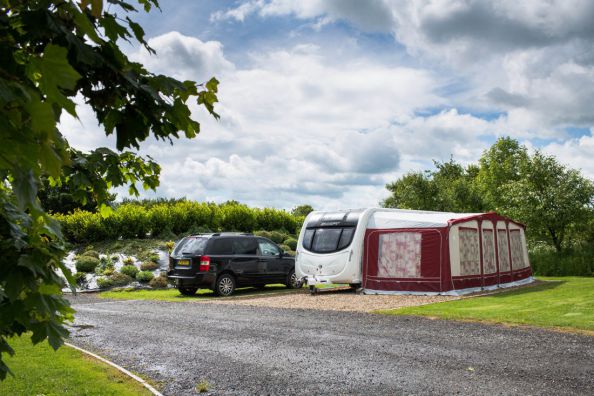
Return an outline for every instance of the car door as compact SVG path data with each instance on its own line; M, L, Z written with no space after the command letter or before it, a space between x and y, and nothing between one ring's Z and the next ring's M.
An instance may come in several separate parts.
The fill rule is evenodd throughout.
M284 282L287 275L288 270L285 269L285 264L281 254L282 252L278 246L269 240L262 238L258 238L260 260L266 263L266 276L267 282Z
M261 262L258 256L258 244L254 237L232 237L233 249L233 270L236 274L238 283L245 285L250 285L262 283L265 270L265 263Z

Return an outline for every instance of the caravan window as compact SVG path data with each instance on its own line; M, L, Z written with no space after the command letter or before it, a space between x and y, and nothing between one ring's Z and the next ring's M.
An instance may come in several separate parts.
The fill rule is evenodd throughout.
M304 248L313 252L322 253L332 253L344 249L349 246L353 239L355 228L353 227L347 227L343 228L318 228L306 229L304 235L302 244Z

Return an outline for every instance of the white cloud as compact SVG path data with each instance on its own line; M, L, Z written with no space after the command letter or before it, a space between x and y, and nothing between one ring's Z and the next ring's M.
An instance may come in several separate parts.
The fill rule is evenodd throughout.
M542 150L549 155L553 155L558 158L560 162L572 168L581 170L583 175L594 181L594 161L592 161L592 156L594 153L594 138L593 131L591 128L589 136L584 136L577 138L567 140L561 143L555 142L546 145Z
M143 48L130 55L131 59L144 65L150 71L154 73L166 74L178 79L202 82L208 80L213 76L233 69L234 65L223 56L223 45L217 41L210 41L204 42L197 38L183 35L178 32L173 31L148 40L148 45L157 51L156 55L151 54Z
M313 27L319 29L334 21L343 20L364 31L378 31L392 34L413 55L438 66L445 66L452 77L466 81L470 88L455 98L458 104L468 107L510 112L508 125L516 136L536 136L543 130L546 136L560 136L565 126L591 126L594 121L590 108L594 98L594 3L587 0L568 0L532 1L503 0L490 2L475 0L454 0L410 1L380 0L372 2L304 0L298 2L285 0L249 1L249 10L242 18L254 13L262 17L287 16L314 21Z
M228 20L248 23L251 15L263 22L266 18L288 16L308 21L308 26L320 29L341 19L364 31L391 33L419 63L407 67L366 56L362 48L358 55L333 53L321 43L302 40L299 45L284 46L280 38L274 46L251 49L251 53L232 57L246 62L233 64L227 58L219 41L204 41L172 31L148 41L158 54L155 58L140 50L130 56L147 66L148 70L203 82L215 74L221 82L217 110L222 116L218 123L203 110L193 105L194 116L202 123L202 132L197 139L177 141L172 148L163 142L146 141L140 152L153 156L164 168L158 195L220 201L235 199L253 205L289 208L305 202L321 209L373 206L386 196L385 184L408 171L426 169L432 159L447 161L451 155L463 163L475 162L496 136L509 135L527 140L542 136L556 141L543 148L572 166L581 167L590 177L594 173L588 153L594 152L592 135L563 142L565 126L592 126L594 121L590 107L594 99L594 51L589 39L592 29L587 22L590 8L582 3L558 3L556 12L536 1L491 3L470 1L394 2L390 1L248 1L235 8L214 13L210 20L219 23ZM88 110L79 109L83 124L65 117L62 122L70 141L79 146L113 145L113 139L96 139L96 122ZM477 109L492 114L487 121L472 113ZM458 82L464 89L449 91Z

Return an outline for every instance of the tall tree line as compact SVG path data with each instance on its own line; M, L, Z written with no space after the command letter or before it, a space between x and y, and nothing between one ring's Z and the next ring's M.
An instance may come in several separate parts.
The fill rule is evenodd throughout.
M559 252L578 245L594 245L594 183L582 175L580 171L560 164L555 157L546 155L539 151L530 154L525 146L511 138L505 137L497 140L481 157L477 163L464 166L452 159L443 163L434 161L435 169L421 172L410 172L386 186L391 194L381 205L385 207L458 212L480 212L493 211L527 224L527 234L531 241L549 244Z

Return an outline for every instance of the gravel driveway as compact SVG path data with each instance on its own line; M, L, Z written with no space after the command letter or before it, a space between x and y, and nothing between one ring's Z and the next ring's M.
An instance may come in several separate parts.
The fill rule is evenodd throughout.
M71 342L98 352L127 368L163 382L163 393L170 395L195 394L195 385L202 380L208 380L211 394L469 394L594 395L594 337L567 334L535 329L526 329L405 317L383 316L363 313L289 309L219 304L202 304L141 301L105 301L86 296L72 298L76 313L76 327L72 330Z

